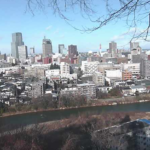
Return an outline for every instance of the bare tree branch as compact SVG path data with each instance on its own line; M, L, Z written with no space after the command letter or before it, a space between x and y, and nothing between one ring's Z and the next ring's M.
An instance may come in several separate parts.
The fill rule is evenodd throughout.
M27 7L30 12L34 15L36 9L39 9L43 11L47 8L51 9L55 15L56 14L57 14L63 19L71 26L75 29L80 31L91 32L98 30L112 22L121 20L125 19L125 22L129 29L130 28L135 28L135 32L133 33L132 38L131 40L142 39L140 40L150 41L148 38L149 36L150 19L149 15L150 11L149 12L150 4L150 0L116 0L116 5L117 3L118 7L115 7L115 5L112 5L112 1L110 0L104 0L99 2L90 0L26 0L27 2ZM81 29L74 26L69 22L75 18L71 18L67 17L67 13L69 13L73 11L74 14L78 10L82 16L82 17L87 19L93 23L93 27L87 27L83 26ZM105 3L106 12L107 13L102 15L99 11L96 10L96 6L97 4L99 8ZM147 24L144 30L139 33L137 29L138 29L141 24Z

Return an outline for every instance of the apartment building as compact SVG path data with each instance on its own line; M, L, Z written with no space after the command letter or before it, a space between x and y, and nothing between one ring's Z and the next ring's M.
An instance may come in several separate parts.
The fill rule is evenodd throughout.
M128 64L123 64L123 70L127 70L133 73L131 74L134 75L139 76L140 74L140 63L130 63Z
M45 69L43 68L30 68L30 69L25 71L24 76L25 77L35 77L40 78L45 77Z
M104 86L105 84L105 77L99 72L95 72L93 75L93 82L98 86Z
M60 73L63 74L70 74L70 65L68 63L62 62L61 61L60 68Z
M81 69L82 69L84 73L91 74L96 73L94 72L98 71L98 67L100 63L97 61L94 62L82 61L82 64Z
M122 80L131 80L132 78L132 72L127 70L126 70L122 72Z
M105 76L108 78L117 78L122 79L122 71L120 70L106 70L105 72Z
M75 87L70 88L66 88L63 90L61 90L61 94L66 94L67 95L68 94L83 95L87 97L87 99L91 99L96 97L96 88L95 84L90 84L86 83L84 84L79 84Z
M52 76L55 76L60 75L60 70L58 69L52 69L50 70L46 70L45 73L46 77L50 78L48 77Z
M45 84L42 82L36 82L32 84L32 88L30 92L29 91L29 95L33 97L34 98L36 98L44 95L45 93Z
M108 70L120 70L121 69L121 65L120 64L118 65L119 64L115 65L112 63L100 63L100 65L98 67L98 71L101 72L105 77L105 71Z
M0 68L4 68L11 67L11 64L4 61L0 61Z
M74 88L66 88L63 90L61 90L61 95L67 95L71 94L74 95L78 95L78 88L76 87L72 87Z
M90 84L86 83L84 84L78 84L77 86L78 90L78 94L83 95L84 95L89 99L97 97L96 96L96 88L95 84Z
M145 56L145 57L141 59L141 62L140 67L141 65L140 70L141 76L144 78L150 78L150 59L149 61L147 56Z

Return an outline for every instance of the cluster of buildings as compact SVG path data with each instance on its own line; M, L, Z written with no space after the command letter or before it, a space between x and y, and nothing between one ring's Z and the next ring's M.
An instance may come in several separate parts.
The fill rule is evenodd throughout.
M142 50L138 42L134 42L130 43L130 50L123 50L117 48L117 43L113 42L109 43L109 48L105 51L91 52L93 51L85 52L78 52L77 45L69 45L67 50L64 44L58 45L58 53L53 53L53 49L52 40L44 38L42 44L43 54L36 54L34 47L30 48L30 53L26 45L24 45L23 39L21 33L12 33L11 56L4 54L0 54L0 93L1 101L5 101L13 99L17 102L20 101L21 103L32 98L36 98L51 93L56 100L59 96L65 94L70 94L85 95L88 99L92 99L96 98L96 92L100 90L108 93L111 89L119 86L124 96L130 95L134 95L137 91L140 93L145 93L149 92L150 86L150 50ZM15 87L13 89L10 87Z
M47 64L51 63L56 60L57 61L61 61L62 58L62 61L66 61L70 63L75 63L73 62L77 60L78 53L77 50L77 46L75 45L70 45L68 46L68 50L66 49L64 44L62 44L58 45L58 54L59 52L60 56L55 56L53 57L54 54L53 51L52 41L49 39L44 38L42 42L42 49L43 53L41 54L35 54L35 48L33 47L31 47L29 53L28 51L28 47L24 44L22 36L22 33L13 33L12 36L11 51L11 55L12 56L8 57L7 61L16 64L20 63L22 64L26 63L31 64L38 63ZM68 54L68 57L65 56Z

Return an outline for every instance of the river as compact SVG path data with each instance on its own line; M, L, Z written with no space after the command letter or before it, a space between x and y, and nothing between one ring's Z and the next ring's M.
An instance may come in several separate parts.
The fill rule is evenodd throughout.
M146 102L144 103L127 104L123 105L107 106L100 106L84 108L73 109L63 110L48 111L31 113L18 115L5 117L1 117L0 120L0 127L3 126L11 125L12 126L27 125L39 123L50 121L53 121L67 118L71 116L72 115L77 116L84 113L93 114L98 114L106 112L144 112L150 112L150 102Z

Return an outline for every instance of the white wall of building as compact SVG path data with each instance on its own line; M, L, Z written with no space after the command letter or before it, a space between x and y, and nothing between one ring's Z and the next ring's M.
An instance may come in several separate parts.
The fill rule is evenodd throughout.
M54 69L50 70L46 70L45 73L46 77L49 78L52 76L56 76L60 75L60 70L58 69Z
M61 62L62 54L58 53L56 53L56 54L52 56L52 62L58 64L58 66Z
M19 70L19 66L17 67L12 67L4 68L0 68L0 73L3 72L10 71L11 70L13 72L17 72Z
M75 74L61 74L61 78L67 78L71 80L73 79L77 79L77 74L73 73Z
M127 70L131 71L133 75L140 75L140 63L131 63L127 64L123 64L123 70Z
M105 71L106 73L106 77L109 78L122 78L122 71L120 70L107 70Z
M22 46L18 46L18 50L19 58L20 61L25 61L27 59L28 55L27 50L27 46L23 45Z
M93 81L96 85L100 86L104 86L105 84L105 78L100 72L96 72L94 73L92 79L93 77Z
M64 74L70 74L70 65L68 63L62 62L61 61L60 67L60 71L61 75Z
M82 61L82 65L81 68L84 73L92 74L97 71L98 71L98 67L100 63L97 61L94 62Z
M37 61L40 60L42 59L42 55L36 55L35 58L35 63L39 62Z

